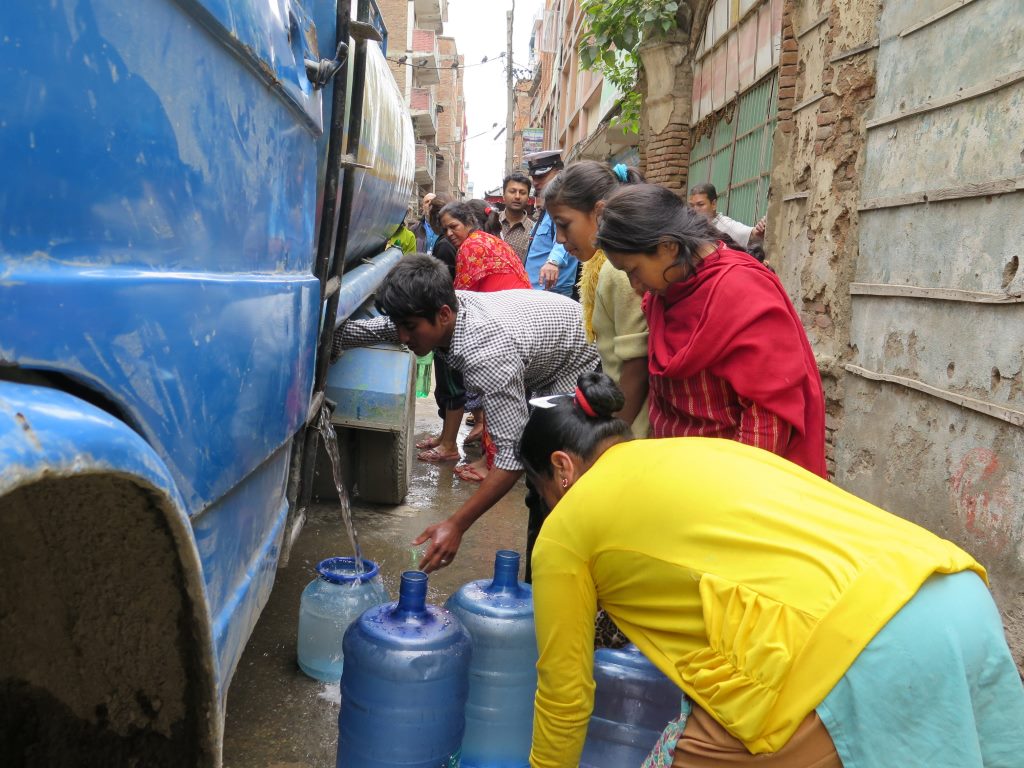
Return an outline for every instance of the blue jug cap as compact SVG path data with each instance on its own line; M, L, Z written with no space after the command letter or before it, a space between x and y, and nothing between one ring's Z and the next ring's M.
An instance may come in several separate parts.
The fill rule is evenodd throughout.
M377 564L366 559L362 560L362 573L357 573L355 567L355 557L331 557L319 562L316 569L321 578L331 583L340 584L365 583L376 577L380 571Z

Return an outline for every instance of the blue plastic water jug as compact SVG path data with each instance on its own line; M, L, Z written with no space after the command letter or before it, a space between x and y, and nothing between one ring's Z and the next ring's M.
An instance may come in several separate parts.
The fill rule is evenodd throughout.
M622 766L639 766L655 745L667 723L679 716L683 692L656 668L632 643L621 649L597 649L594 660L594 676L596 685L594 709L590 720L580 768L618 768Z
M379 570L377 564L364 559L362 573L355 570L355 557L333 557L321 561L317 567L318 578L309 583L303 591L300 602L297 645L298 664L305 674L321 681L336 682L340 680L343 666L343 637L349 625L368 608L388 601L389 597L378 575Z
M469 673L469 694L466 709L466 730L462 746L462 768L528 768L531 744L536 675L537 650L531 587L518 581L520 557L518 552L503 550L496 552L494 578L469 582L450 597L446 605L462 622L472 638L473 655Z
M402 573L399 600L369 609L350 626L344 637L345 666L342 677L337 768L457 768L465 722L464 713L468 689L468 673L472 652L470 636L459 620L446 609L426 604L427 575L416 570Z

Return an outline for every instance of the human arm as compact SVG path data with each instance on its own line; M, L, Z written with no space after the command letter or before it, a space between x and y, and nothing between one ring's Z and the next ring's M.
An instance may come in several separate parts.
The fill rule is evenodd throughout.
M537 666L538 677L530 768L570 768L578 765L594 700L593 664L594 622L597 606L596 589L584 559L541 534L534 551L532 561L536 634L539 654Z
M606 262L602 267L598 282L595 306L595 329L610 326L613 342L613 353L621 362L618 385L625 398L624 406L616 415L628 424L632 424L646 403L650 379L648 365L648 326L640 298L633 290L627 275Z
M332 342L331 362L335 361L344 349L368 346L380 343L399 343L398 331L388 316L380 316L363 320L348 320L335 329Z
M429 572L449 563L453 560L460 545L462 536L475 521L508 493L522 474L522 466L516 455L516 446L528 418L521 361L505 360L505 368L488 365L464 372L467 388L484 393L483 406L487 421L487 428L497 448L494 467L487 475L476 492L447 519L424 530L413 543L416 547L429 539L431 543L419 566Z
M647 358L645 357L622 361L618 385L624 396L625 400L623 408L615 414L620 419L628 424L632 424L639 414L646 401L649 388L649 375Z
M522 470L513 471L495 468L488 473L475 493L465 502L446 520L428 527L412 542L415 547L430 539L431 543L419 563L418 567L428 573L450 563L457 553L463 535L475 521L507 494L523 474Z

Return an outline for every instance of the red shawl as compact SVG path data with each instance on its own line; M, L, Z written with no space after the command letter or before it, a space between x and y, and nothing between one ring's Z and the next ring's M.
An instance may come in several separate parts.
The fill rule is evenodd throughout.
M529 289L531 286L523 265L516 252L501 239L480 230L474 230L463 242L457 251L454 287L458 290L480 291L484 292L516 288Z
M692 277L669 286L663 295L648 294L643 303L649 326L649 370L652 375L684 380L704 370L726 381L741 398L755 402L788 423L793 429L784 457L826 478L824 397L820 377L810 344L798 315L777 276L749 255L731 250L719 242L717 252L704 259Z

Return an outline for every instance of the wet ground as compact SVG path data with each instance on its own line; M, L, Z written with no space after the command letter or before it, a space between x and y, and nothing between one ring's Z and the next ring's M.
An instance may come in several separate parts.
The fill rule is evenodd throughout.
M224 746L224 768L331 768L335 765L339 687L307 678L296 665L296 631L301 591L314 576L315 565L326 557L351 554L337 506L323 504L311 507L305 527L292 553L288 567L279 570L273 591L243 656L229 691ZM453 463L434 465L415 461L411 488L404 504L396 507L369 506L353 499L353 519L364 556L378 563L388 592L396 599L399 574L411 566L410 543L425 527L446 517L473 492L476 485L452 476ZM430 576L430 602L441 603L464 582L490 575L496 549L525 550L526 522L523 481L499 504L484 515L464 537L458 556L450 567ZM416 441L437 430L440 424L432 397L417 401Z

